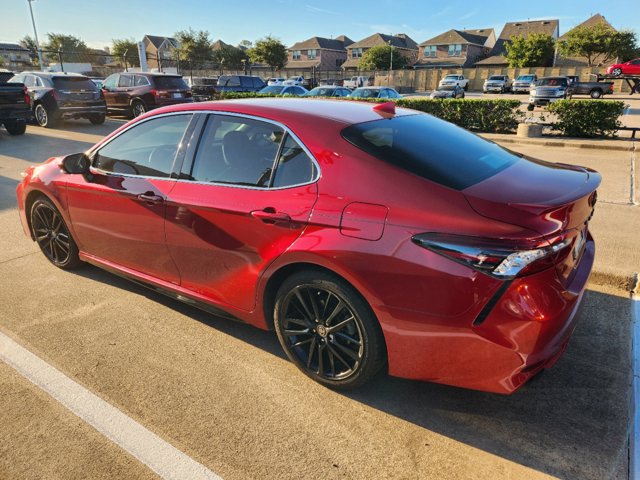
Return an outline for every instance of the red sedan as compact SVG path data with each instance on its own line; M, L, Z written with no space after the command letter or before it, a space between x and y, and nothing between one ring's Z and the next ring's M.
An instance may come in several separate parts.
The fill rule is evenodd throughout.
M131 121L86 152L50 160L29 168L17 191L20 216L26 232L55 266L72 269L85 261L134 280L187 303L267 329L275 329L287 356L306 374L325 385L341 389L363 385L386 366L391 375L509 394L560 357L576 324L578 308L594 261L594 243L588 228L601 175L586 168L548 163L520 156L453 125L423 113L382 104L302 99L259 99L183 105L162 108Z
M620 64L615 64L610 66L606 68L606 73L616 76L627 75L640 75L640 59L636 59Z

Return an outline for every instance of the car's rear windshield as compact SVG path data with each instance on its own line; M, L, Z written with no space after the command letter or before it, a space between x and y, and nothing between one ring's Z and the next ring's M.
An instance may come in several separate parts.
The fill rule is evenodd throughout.
M179 76L156 76L154 80L156 88L161 89L188 89L187 85L183 78Z
M52 80L55 88L61 90L81 90L98 91L96 84L89 79L85 77L53 77Z
M449 123L426 114L417 114L384 119L351 125L342 131L343 138L372 156L419 176L457 190L463 190L496 174L518 161L519 157L493 143Z
M566 86L567 84L567 79L563 77L564 78L545 78L539 79L536 83L536 85L541 86Z

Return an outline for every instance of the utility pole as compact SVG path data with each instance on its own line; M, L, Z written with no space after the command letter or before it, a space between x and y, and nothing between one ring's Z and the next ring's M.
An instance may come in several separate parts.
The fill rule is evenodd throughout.
M31 17L33 27L36 46L39 60L40 67L41 71L44 71L44 66L42 52L40 48L37 32L36 26L33 13L32 6L32 2L35 0L27 0L29 6Z

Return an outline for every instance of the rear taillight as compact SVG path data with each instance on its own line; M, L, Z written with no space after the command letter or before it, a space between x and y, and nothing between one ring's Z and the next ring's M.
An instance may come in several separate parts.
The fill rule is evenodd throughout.
M158 91L154 89L151 89L150 92L154 97L157 97L158 95Z
M490 239L433 233L426 233L413 236L412 241L422 247L496 278L506 280L543 270L554 265L565 249L570 246L570 240L561 237L549 245L546 241L542 244L528 243L499 239Z
M29 105L31 104L31 100L29 95L27 87L25 87L27 86L23 87L24 100L27 105Z

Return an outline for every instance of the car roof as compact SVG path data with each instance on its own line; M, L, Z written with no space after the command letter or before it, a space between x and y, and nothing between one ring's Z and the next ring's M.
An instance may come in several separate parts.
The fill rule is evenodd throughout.
M145 76L158 77L182 77L182 75L176 73L156 72L139 72L125 71L123 72L117 72L120 74L141 75Z
M153 111L155 113L164 113L184 111L199 111L224 112L259 116L269 119L284 122L302 120L322 119L347 124L361 123L376 120L383 118L374 108L377 104L357 101L303 98L254 98L252 99L242 99L181 104L161 108ZM396 116L412 115L419 112L408 109L396 107Z
M60 77L80 77L89 78L86 76L78 73L70 72L53 72L31 71L24 71L19 74L27 74L45 77L51 78Z

